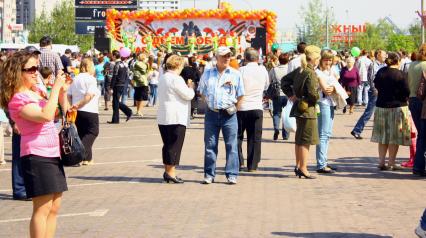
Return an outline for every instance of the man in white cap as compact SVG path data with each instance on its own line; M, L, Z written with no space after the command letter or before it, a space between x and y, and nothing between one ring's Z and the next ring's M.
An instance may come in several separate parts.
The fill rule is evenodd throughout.
M242 78L240 72L229 67L231 52L228 47L218 47L216 54L217 62L216 66L206 70L201 77L198 90L207 104L207 109L205 115L204 144L205 142L204 169L204 184L209 184L214 182L218 147L219 132L222 131L226 149L226 161L225 174L229 184L236 184L239 171L238 142L237 140L238 126L236 111L238 102L241 100L244 94L244 87Z

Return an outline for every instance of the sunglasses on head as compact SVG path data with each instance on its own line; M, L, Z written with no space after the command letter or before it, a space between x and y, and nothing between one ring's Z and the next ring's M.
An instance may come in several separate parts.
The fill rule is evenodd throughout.
M35 74L39 69L39 67L37 66L32 66L34 67L26 68L22 69L22 71L30 74Z

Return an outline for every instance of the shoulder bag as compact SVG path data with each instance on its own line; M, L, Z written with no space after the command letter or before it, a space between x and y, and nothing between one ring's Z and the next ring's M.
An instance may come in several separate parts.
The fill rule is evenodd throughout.
M69 119L70 117L68 111L64 117L63 115L62 128L59 134L60 145L61 153L61 159L64 166L73 166L78 164L83 161L85 154L85 150L84 146L79 137L77 130L73 121Z

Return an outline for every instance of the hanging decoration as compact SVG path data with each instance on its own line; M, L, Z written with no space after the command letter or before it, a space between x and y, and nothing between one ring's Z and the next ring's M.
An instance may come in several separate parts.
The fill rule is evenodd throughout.
M265 28L266 32L266 48L269 50L275 40L276 22L276 13L266 10L233 10L229 3L222 2L220 8L211 10L191 9L187 9L172 11L157 11L149 10L127 11L121 11L114 9L107 9L106 24L108 34L112 39L112 46L116 49L123 47L128 47L135 51L143 51L151 53L155 50L161 49L165 51L172 51L179 52L184 55L195 53L203 54L212 51L222 45L229 45L236 48L237 52L241 52L247 47L251 46L252 40L259 37L257 34L257 28Z

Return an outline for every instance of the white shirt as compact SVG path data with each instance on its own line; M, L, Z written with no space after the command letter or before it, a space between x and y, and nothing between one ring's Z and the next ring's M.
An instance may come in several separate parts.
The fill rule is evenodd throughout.
M316 69L315 71L318 77L323 80L325 81L327 86L334 86L334 85L338 84L337 78L336 78L333 70L323 71L319 69ZM320 88L319 89L319 93L320 97L319 101L324 104L327 105L332 106L336 106L336 104L330 96L326 96Z
M239 111L259 110L263 110L262 102L263 96L263 92L268 88L269 84L269 76L267 71L264 66L260 66L255 62L251 62L244 66L239 69L242 75L243 80L244 84L244 89L245 93L240 104Z
M288 64L288 73L290 73L296 69L300 67L301 67L301 58L302 54L300 54L298 55L291 60Z
M159 79L160 73L156 70L154 70L150 72L148 76L149 83L153 85L157 85L159 81Z
M369 67L372 63L372 61L365 56L361 56L358 60L355 65L359 71L360 79L363 82L367 82L368 80L368 69Z
M99 113L99 100L100 92L97 86L97 82L96 78L88 73L81 73L75 77L73 81L68 90L68 95L72 96L72 105L76 104L84 98L86 94L93 94L94 96L87 104L77 110L93 113Z
M157 113L157 121L159 125L173 125L177 124L187 126L189 125L190 105L192 99L195 95L194 89L188 87L182 77L169 71L161 75L158 85L158 95L159 107Z

